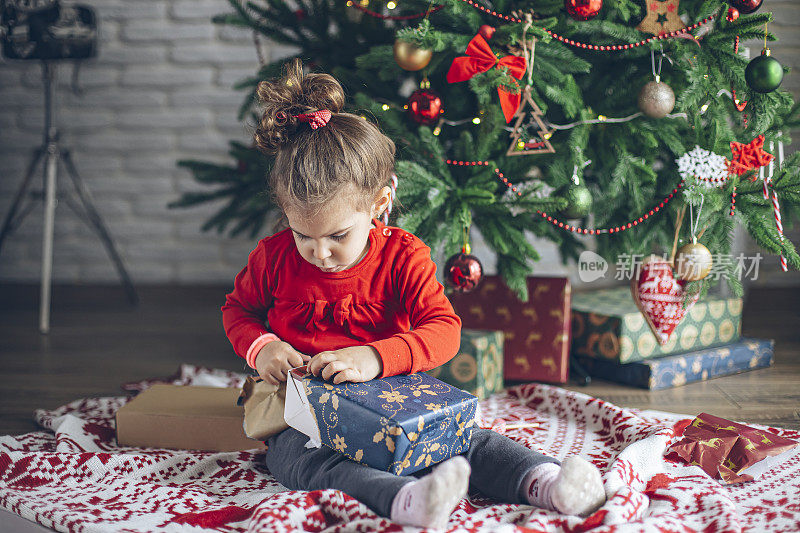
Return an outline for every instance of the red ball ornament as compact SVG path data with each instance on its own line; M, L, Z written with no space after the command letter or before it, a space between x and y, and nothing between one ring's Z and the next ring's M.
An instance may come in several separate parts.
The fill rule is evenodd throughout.
M729 2L730 6L736 9L741 13L746 14L750 14L758 10L761 6L763 0L730 0Z
M482 267L480 262L477 257L462 252L451 256L445 264L444 275L447 285L456 291L464 293L472 291L478 284L482 276Z
M417 124L430 125L438 121L439 115L443 112L441 98L436 92L429 89L418 89L411 94L407 103L408 114Z
M729 22L734 22L738 19L740 15L739 11L735 8L733 7L729 7L727 14L726 19Z
M482 25L479 29L479 34L487 41L491 39L496 30L495 28L489 25Z
M602 0L565 0L565 8L568 14L574 19L580 21L587 21L597 16L601 9L603 4Z

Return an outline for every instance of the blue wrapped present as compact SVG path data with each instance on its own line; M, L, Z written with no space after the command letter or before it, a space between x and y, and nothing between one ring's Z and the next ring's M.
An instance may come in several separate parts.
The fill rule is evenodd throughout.
M316 422L319 442L344 454L352 460L399 475L407 475L468 451L479 399L472 395L423 373L390 377L361 383L348 382L334 384L295 368L291 373L293 383L302 383L311 413Z
M579 355L573 355L590 375L617 382L654 390L663 389L769 366L773 363L774 340L741 338L740 341L717 347L622 364L615 361Z

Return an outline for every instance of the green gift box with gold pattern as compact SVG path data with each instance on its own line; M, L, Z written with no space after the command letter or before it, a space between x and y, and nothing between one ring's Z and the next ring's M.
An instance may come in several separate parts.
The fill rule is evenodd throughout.
M741 334L742 299L738 298L727 298L708 296L696 302L690 309L664 345L659 344L634 301L629 288L615 288L594 291L573 293L572 304L572 331L571 354L608 359L623 363L636 361L726 344L737 341Z
M480 399L484 399L494 393L501 391L504 387L503 376L503 351L504 335L502 331L488 330L462 329L459 353L447 363L426 372L431 376L472 394Z

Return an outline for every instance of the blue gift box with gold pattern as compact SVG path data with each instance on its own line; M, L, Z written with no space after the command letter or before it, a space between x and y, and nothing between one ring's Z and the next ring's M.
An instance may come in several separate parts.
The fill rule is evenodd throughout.
M771 366L773 361L774 341L765 339L741 338L740 341L723 346L629 363L620 364L610 360L583 356L575 356L590 375L616 382L632 385L652 390L657 390L679 386L689 383Z
M333 384L312 375L303 376L302 381L320 432L321 442L358 462L399 475L407 475L467 451L470 443L478 401L476 397L423 373L395 376L358 383L348 382Z

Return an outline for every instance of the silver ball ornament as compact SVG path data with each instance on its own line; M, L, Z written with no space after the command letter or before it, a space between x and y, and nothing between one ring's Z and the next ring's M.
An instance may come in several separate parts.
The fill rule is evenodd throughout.
M641 111L649 117L658 119L663 118L673 111L675 103L675 96L673 91L669 85L660 81L651 81L645 85L641 90L638 99L638 106Z

